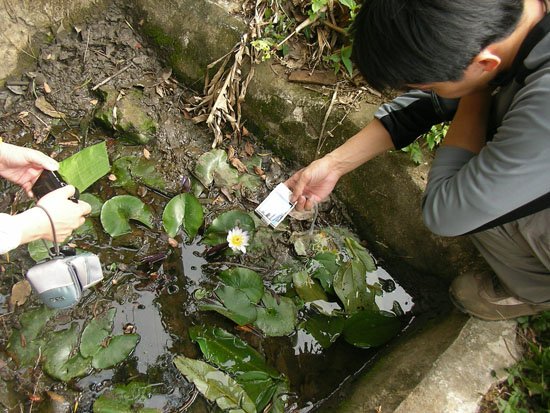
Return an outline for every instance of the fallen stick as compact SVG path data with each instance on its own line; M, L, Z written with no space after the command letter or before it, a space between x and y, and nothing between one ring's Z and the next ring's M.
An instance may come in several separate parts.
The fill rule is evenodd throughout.
M130 68L132 65L132 63L128 64L128 65L121 69L111 76L105 79L93 87L92 88L91 90L94 91L100 87L107 83L114 78Z

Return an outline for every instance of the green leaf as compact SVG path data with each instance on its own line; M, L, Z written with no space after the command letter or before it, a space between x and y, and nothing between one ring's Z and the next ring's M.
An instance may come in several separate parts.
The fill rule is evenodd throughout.
M181 194L171 199L166 206L164 210L162 219L164 228L168 235L172 238L176 236L180 228L183 227L190 239L192 240L196 235L203 222L203 210L201 205L197 199L191 194L187 193L185 194Z
M189 333L192 340L198 343L206 360L224 371L233 375L240 375L246 372L262 372L273 378L280 379L281 375L277 370L267 364L263 356L241 339L218 327L202 326L193 326L189 328Z
M253 402L244 390L242 386L229 376L206 363L198 360L194 360L183 356L178 356L174 359L174 363L180 372L185 375L188 380L192 381L200 392L209 400L216 403L222 410L230 410L234 413L240 412L251 413L256 413L256 408Z
M372 272L376 270L376 266L372 257L368 251L360 244L356 240L352 238L346 237L345 242L350 254L363 263L367 272Z
M366 268L362 261L355 259L342 265L334 278L334 289L336 294L342 302L347 313L351 315L361 310L375 307L375 296L368 289L366 278Z
M116 312L115 308L108 309L108 311L101 315L96 317L87 324L82 333L80 345L80 353L85 357L90 357L95 355L102 347L102 345L109 336L113 328L114 319Z
M200 310L210 310L215 311L230 319L239 325L244 325L252 323L257 317L257 311L255 305L251 303L249 298L244 291L239 290L233 287L222 285L217 288L214 292L220 301L204 301L198 305Z
M47 241L40 239L38 240L34 240L27 244L27 249L30 256L35 262L39 262L44 260L49 257L49 250L53 245L52 241Z
M319 300L328 301L327 297L320 285L315 282L310 276L307 271L303 270L304 271L295 272L292 277L293 277L293 284L295 289L297 293L304 302L309 302Z
M21 325L21 330L14 329L11 335L7 345L8 352L17 362L19 366L25 367L34 365L38 358L40 347L44 348L45 342L43 339L38 339L42 334L46 324L56 311L44 306L35 309L28 311L22 314L19 321Z
M275 380L264 372L254 371L250 372L246 372L236 377L236 381L242 386L245 391L254 402L255 405L258 412L263 412L266 406L269 404L278 388L279 380Z
M117 179L111 184L116 187L122 187L129 191L136 191L138 183L162 190L166 187L164 179L160 173L156 170L157 163L142 157L130 156L124 156L119 158L113 163L112 172Z
M66 182L72 184L82 193L91 185L109 172L110 168L108 156L105 142L102 142L86 148L59 163L59 172Z
M120 195L112 198L104 203L101 213L101 222L105 231L113 237L119 236L131 232L131 228L129 224L129 220L135 220L140 222L149 228L153 227L152 218L152 212L149 206L144 204L139 198L128 195Z
M339 264L337 263L338 257L335 253L318 253L311 261L313 272L312 277L317 279L320 281L321 285L326 292L333 294L334 292L333 285L334 279L334 275L338 272Z
M207 229L204 237L202 241L205 244L211 246L220 244L226 242L228 231L236 227L237 227L248 232L250 237L255 229L254 219L247 213L239 210L233 210L224 213L217 217Z
M251 303L256 304L260 301L264 294L264 286L261 277L254 271L244 268L239 267L223 271L217 276L224 282L224 284L232 287L245 293L250 300Z
M297 308L291 299L286 297L279 297L279 302L267 291L262 299L263 307L259 307L257 311L257 318L254 325L264 332L268 336L282 336L287 335L293 332L297 322Z
M346 341L358 347L367 348L379 346L387 342L401 331L402 327L400 319L396 317L384 315L379 312L367 311L363 311L356 314L346 321L343 333L343 336Z
M93 409L94 413L161 413L158 409L147 408L136 406L136 404L141 402L150 397L152 386L146 383L135 381L124 385L115 385L112 391L108 391L102 394L94 403Z
M45 347L43 352L44 360L44 371L52 377L62 381L68 381L73 378L85 375L90 370L90 359L83 358L80 354L72 355L77 347L79 335L79 331L78 324L72 323L71 328L50 333Z
M96 195L88 193L82 193L84 194L80 194L80 198L79 199L90 204L90 205L92 209L90 214L88 215L91 217L99 217L101 209L103 205L103 201Z
M304 329L315 338L320 345L325 349L330 347L342 333L345 325L346 320L342 317L331 317L320 314L316 314L306 320L303 325Z
M104 369L112 367L126 359L132 352L136 346L140 338L140 336L136 334L128 334L126 335L119 335L112 338L107 347L103 348L103 346L93 357L92 366L97 369Z
M220 149L215 149L200 156L195 167L195 175L206 188L213 182L219 187L231 187L238 182L238 174L237 170L231 167L228 162L228 158L226 152Z

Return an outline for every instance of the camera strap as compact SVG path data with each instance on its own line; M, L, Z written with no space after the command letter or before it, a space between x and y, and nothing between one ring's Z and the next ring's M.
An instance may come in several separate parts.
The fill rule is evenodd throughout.
M59 246L57 241L55 229L54 225L53 220L47 210L42 206L37 204L36 207L37 207L43 210L47 216L50 222L52 230L53 239L53 243L55 251L55 254L52 254L52 253L47 245L46 241L44 239L43 241L50 256L50 258L53 258L63 256L60 252Z

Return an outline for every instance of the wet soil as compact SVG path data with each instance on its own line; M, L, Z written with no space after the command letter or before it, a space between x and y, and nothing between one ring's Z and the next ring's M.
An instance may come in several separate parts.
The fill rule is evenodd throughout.
M300 331L288 337L264 338L254 332L238 330L224 318L214 313L198 311L192 294L201 286L209 283L217 270L234 265L253 268L259 271L267 282L274 277L277 265L295 254L289 240L292 234L309 230L312 221L291 218L283 228L272 233L269 251L245 256L204 258L205 247L199 243L172 246L159 221L152 230L137 225L133 233L114 240L100 230L99 222L94 222L98 237L77 236L71 241L78 247L98 253L104 266L106 279L99 287L88 293L74 309L61 311L55 319L58 327L75 320L85 321L105 308L116 307L115 334L130 322L142 337L133 355L116 368L97 372L66 384L50 379L38 369L17 369L5 350L8 338L24 312L41 304L31 295L23 306L9 305L13 286L33 263L24 246L1 258L0 297L0 403L8 411L67 411L67 407L80 412L90 412L94 400L114 384L140 379L156 387L155 394L144 404L168 412L182 411L183 406L194 412L215 411L215 407L196 395L194 388L173 366L172 357L177 354L200 358L200 350L188 337L188 327L195 324L219 325L240 336L265 355L269 363L288 376L291 384L289 411L311 411L376 355L376 350L363 350L340 341L326 350ZM211 149L213 136L205 126L192 124L183 108L194 92L174 78L139 34L139 24L128 21L123 10L114 5L81 25L54 28L50 42L41 47L34 68L7 83L7 87L0 90L0 134L6 142L36 148L60 160L89 145L106 140L111 160L125 154L142 155L146 148L166 181L168 194L180 193L188 177L192 177L197 157ZM148 114L159 123L155 139L144 146L124 146L110 133L95 125L92 118L100 99L94 87L104 82L122 93L137 89L143 92ZM291 167L259 144L254 136L248 135L240 141L224 141L224 150L232 146L237 156L245 161L251 149L261 156L265 178L260 188L228 193L214 187L208 189L199 197L206 212L205 221L207 225L220 213L230 209L253 210L272 188L291 174ZM0 211L13 213L29 207L32 203L17 187L1 181ZM352 227L343 207L334 199L322 205L316 225ZM170 197L140 186L135 193L159 216ZM106 199L119 193L105 176L88 191ZM35 106L35 100L43 95L55 110L64 114L62 118L52 118ZM404 310L410 310L414 300L402 290ZM64 408L52 402L52 393L65 400ZM379 275L391 278L382 268Z

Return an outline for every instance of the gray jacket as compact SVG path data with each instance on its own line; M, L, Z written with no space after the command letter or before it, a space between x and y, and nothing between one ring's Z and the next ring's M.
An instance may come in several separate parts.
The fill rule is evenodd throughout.
M539 34L535 43L526 41L519 52L513 70L498 79L499 84L493 99L487 145L477 155L461 148L446 146L438 149L429 176L428 184L423 201L423 215L426 225L435 233L446 236L455 236L485 229L528 215L530 205L536 205L534 212L550 207L550 33L550 15L539 23ZM376 115L390 133L396 148L404 147L430 128L433 124L452 119L458 102L441 98L425 92L412 91L380 107ZM545 31L541 36L541 24Z

